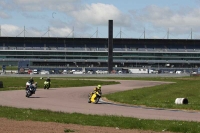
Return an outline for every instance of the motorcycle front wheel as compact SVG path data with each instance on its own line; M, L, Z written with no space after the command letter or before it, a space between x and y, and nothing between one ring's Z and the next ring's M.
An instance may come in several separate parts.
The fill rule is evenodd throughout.
M91 94L89 92L88 97L88 103L91 103Z
M44 89L49 89L49 85L44 85Z
M100 97L97 96L95 102L96 105L99 101Z
M91 103L91 101L89 97L88 99L88 103Z
M26 92L26 97L28 97L29 98L31 94L31 92L29 91Z

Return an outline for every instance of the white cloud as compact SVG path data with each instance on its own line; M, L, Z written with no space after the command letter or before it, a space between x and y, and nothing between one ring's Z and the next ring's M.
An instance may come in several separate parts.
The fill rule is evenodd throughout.
M90 5L85 5L80 1L82 0L47 0L49 1L41 0L11 0L7 1L1 2L0 8L3 7L5 11L8 11L5 13L9 13L13 15L13 19L17 18L22 17L23 21L25 24L23 25L27 25L26 22L30 21L32 18L33 22L34 22L38 20L44 25L45 23L51 27L63 28L67 25L71 30L73 26L80 31L77 32L86 32L92 29L90 28L96 26L94 27L107 26L108 24L108 20L112 19L114 23L114 26L126 27L131 25L131 16L127 14L122 13L118 8L113 5L107 4L98 3L94 3ZM54 14L55 18L54 21L59 21L57 22L52 23L53 14L54 12L57 14ZM15 25L15 21L14 19L12 25ZM62 21L61 25L58 24ZM37 25L41 25L38 22ZM17 19L16 22L18 21Z
M30 15L28 15L28 12L32 12L35 11L40 12L49 10L61 12L66 14L67 15L74 17L74 20L84 24L101 25L107 25L108 21L108 20L113 19L116 26L130 26L131 22L130 16L126 14L124 14L118 9L115 6L107 4L97 3L89 5L81 5L81 4L80 0L48 0L48 2L43 0L12 0L13 2L12 7L13 5L13 9L25 12L25 17L30 17Z
M69 37L67 36L71 37L73 34L72 29L71 29L67 27L59 28L55 27L51 27L50 30L50 36L57 37Z
M22 13L23 16L29 19L47 19L49 17L47 15L39 14L32 14L26 13Z
M179 10L176 11L171 9L167 7L160 7L153 5L145 8L138 12L136 11L132 12L132 14L135 20L144 24L145 25L152 25L155 29L156 30L160 28L167 29L169 28L170 31L178 33L188 32L191 28L195 29L199 27L200 27L200 9L183 8Z
M86 24L101 25L106 25L108 24L108 20L113 20L116 25L120 26L126 26L130 25L131 21L129 16L124 14L114 6L112 5L104 4L100 3L96 3L96 4L87 5L84 7L80 8L80 10L77 10L73 11L71 15L78 21L82 23Z
M7 19L11 18L12 17L3 11L0 11L0 18Z
M68 11L73 10L75 7L74 3L75 4L79 1L81 0L47 0L49 1L45 0L13 0L13 3L18 6L18 9L24 11L38 11L51 10L66 11L64 12Z
M1 36L2 36L23 37L25 32L25 36L28 37L48 37L48 35L51 37L65 37L69 36L69 37L73 35L72 29L68 27L58 27L60 28L54 27L49 27L49 31L48 33L48 29L45 31L39 30L33 27L29 28L26 28L24 32L24 27L20 27L13 25L3 24L5 25L1 25Z
M3 24L2 26L1 24L1 36L17 36L17 34L18 34L22 31L19 27L12 25L7 24Z
M39 30L43 25L51 27L51 36L67 36L72 30L74 26L75 30L75 35L84 36L80 34L86 33L91 31L90 36L95 32L97 27L105 33L102 34L107 34L107 30L105 31L108 25L108 20L113 20L115 29L121 28L127 32L129 32L130 36L133 36L133 32L136 34L142 34L145 27L146 33L150 33L152 35L151 37L159 36L162 31L163 36L169 28L170 33L179 34L189 34L192 28L194 32L200 32L200 9L196 8L186 7L182 7L175 10L169 7L161 7L154 5L148 6L142 9L137 10L133 10L129 12L130 14L123 13L120 9L115 6L111 4L96 3L88 4L84 5L84 2L80 0L15 0L2 0L0 3L0 18L2 23L6 23L13 24L9 27L15 31L10 33L11 36L15 36L19 34L24 29L13 25L21 24L21 20L27 28L28 32L27 35L40 36L44 34L44 31ZM7 20L5 19L12 18L12 21ZM20 28L18 30L14 29L14 27ZM34 23L35 28L32 28ZM55 11L54 17L52 16ZM153 35L154 32L157 35Z

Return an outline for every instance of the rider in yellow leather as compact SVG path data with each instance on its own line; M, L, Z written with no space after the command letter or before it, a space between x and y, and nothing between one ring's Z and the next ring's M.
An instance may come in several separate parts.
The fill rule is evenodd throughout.
M90 98L94 93L98 92L97 91L101 93L101 85L99 85L95 87L93 91L93 92L90 93Z

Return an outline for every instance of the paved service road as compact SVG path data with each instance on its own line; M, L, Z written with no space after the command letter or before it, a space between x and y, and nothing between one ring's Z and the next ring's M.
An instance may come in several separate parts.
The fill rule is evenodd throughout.
M88 114L113 115L125 116L138 118L143 119L143 118L148 119L154 119L175 120L196 121L200 122L200 112L195 112L161 109L149 108L134 106L128 106L117 104L112 104L105 102L100 103L102 104L95 104L87 103L88 99L87 98L89 92L93 90L94 86L88 87L82 87L60 88L52 88L49 90L38 89L36 93L29 98L25 97L25 90L7 91L0 91L0 105L2 105L23 108L44 109L48 109L54 111L59 111L72 113L73 112ZM146 81L126 80L120 80L121 84L103 86L102 89L103 94L132 89L135 89L149 86L153 86L162 84L167 82Z

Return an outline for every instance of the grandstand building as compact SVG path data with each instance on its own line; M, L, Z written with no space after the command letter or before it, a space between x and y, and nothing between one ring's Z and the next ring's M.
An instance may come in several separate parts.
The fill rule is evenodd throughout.
M108 65L108 38L70 38L36 37L0 37L0 66L4 65L9 66L9 65L22 67L47 69L49 68L62 69L77 69L81 68L92 69L98 68L107 69ZM200 40L190 39L139 39L117 38L113 38L113 68L118 70L124 68L140 68L165 69L177 69L192 70L198 68L200 65Z

